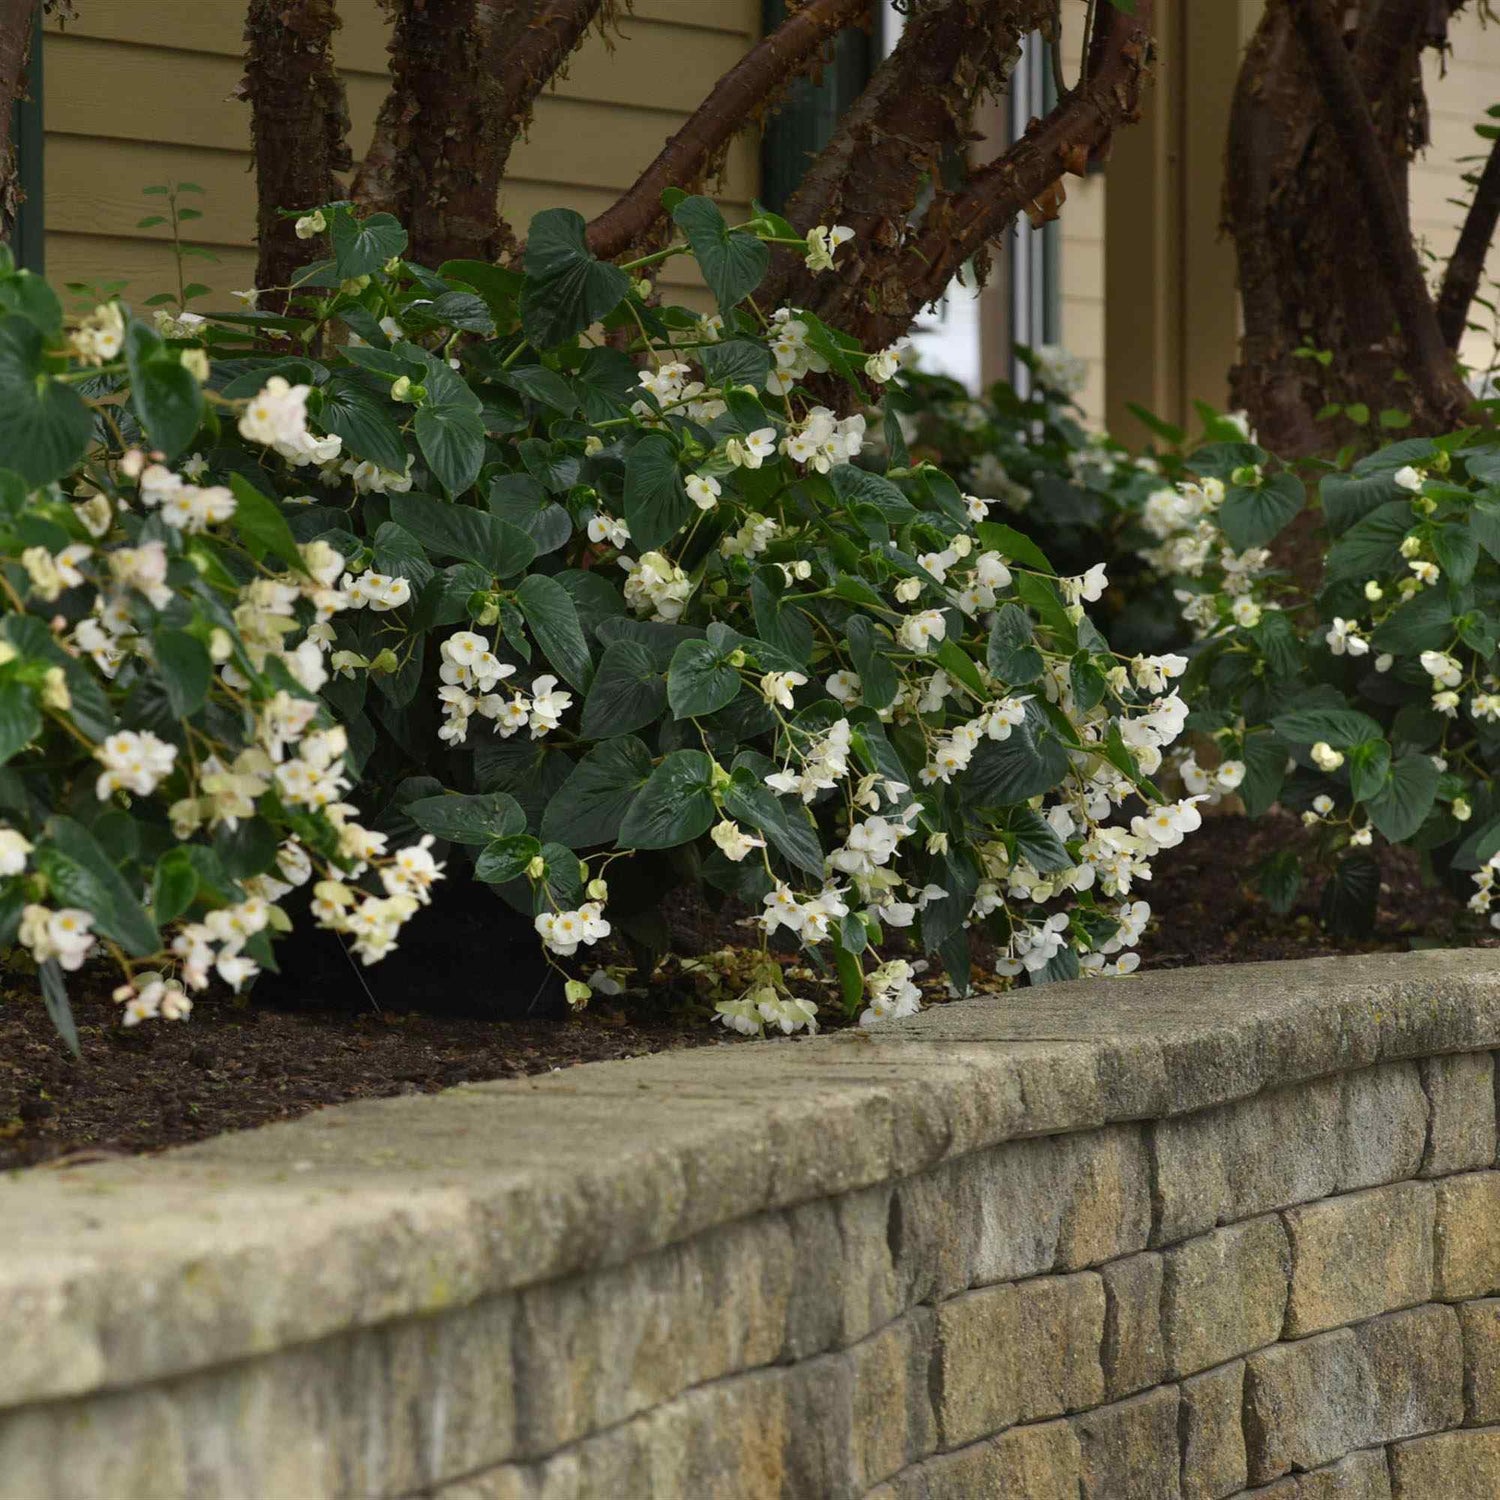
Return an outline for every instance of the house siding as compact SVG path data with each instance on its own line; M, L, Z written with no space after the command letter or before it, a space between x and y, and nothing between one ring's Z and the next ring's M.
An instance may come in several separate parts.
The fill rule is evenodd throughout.
M46 268L55 281L127 280L126 296L138 301L175 283L175 263L163 230L137 230L137 220L158 207L140 189L169 179L199 183L205 189L190 239L212 250L218 262L192 261L191 275L221 293L253 283L255 199L248 106L233 96L241 75L242 4L199 0L87 0L75 21L49 23L45 38ZM735 63L759 33L760 0L639 0L607 39L592 33L554 88L538 101L532 130L514 152L499 206L520 227L542 208L565 206L596 215L636 178L722 73ZM376 0L343 0L336 55L346 86L356 158L367 146L387 83L387 24ZM727 213L743 213L759 189L758 140L748 131L730 147L718 193ZM668 262L662 280L691 286L692 274Z

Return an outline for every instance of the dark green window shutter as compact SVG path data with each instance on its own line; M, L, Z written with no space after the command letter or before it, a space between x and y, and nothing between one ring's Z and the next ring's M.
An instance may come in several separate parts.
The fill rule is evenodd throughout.
M874 48L869 33L857 27L841 31L834 45L832 58L817 84L805 77L794 80L781 106L766 123L762 141L762 203L771 210L780 212L800 181L811 158L828 143L842 114L862 91L872 72ZM763 0L763 34L770 34L786 17L786 0Z

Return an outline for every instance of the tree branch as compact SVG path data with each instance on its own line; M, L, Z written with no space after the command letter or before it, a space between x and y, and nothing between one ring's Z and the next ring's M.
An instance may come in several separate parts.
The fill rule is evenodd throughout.
M1291 8L1295 29L1307 54L1332 127L1361 190L1375 261L1399 321L1414 368L1411 373L1435 408L1456 411L1459 389L1452 356L1440 330L1407 220L1387 167L1373 119L1351 57L1324 0L1293 0Z
M1066 171L1081 172L1087 159L1106 145L1118 127L1138 119L1141 87L1151 58L1152 0L1137 0L1133 14L1126 14L1101 0L1089 46L1089 78L1063 98L1043 120L1033 122L1021 139L999 157L972 174L962 189L939 199L928 212L920 235L905 249L897 279L906 285L907 311L898 309L871 332L868 342L889 342L918 308L938 300L963 264L987 241L999 234L1021 210L1044 201Z
M835 34L868 14L871 0L809 0L718 80L710 94L623 196L588 226L589 244L597 256L611 259L640 242L663 216L660 197L667 187L685 187L700 182L707 168L739 130L793 78L810 69L821 57L823 47Z
M41 0L0 0L0 240L9 241L22 196L15 166L12 132L14 108L24 94L34 26Z
M513 240L497 209L500 186L516 139L528 125L536 98L553 79L595 20L613 16L615 0L399 0L390 46L392 85L379 113L373 142L355 177L351 196L363 209L393 212L409 226L413 258L433 263L454 257L492 259Z
M1052 0L932 0L909 13L900 41L838 125L833 138L811 165L784 211L791 223L803 232L820 223L841 223L855 231L837 278L821 278L807 269L800 255L784 250L777 255L762 292L768 302L803 306L853 333L885 301L904 306L904 293L886 284L890 267L909 237L911 221L926 197L940 188L944 173L960 163L977 101L984 93L999 93L1015 62L1021 37L1050 20Z
M297 239L293 222L279 211L313 208L343 195L336 175L351 166L347 142L348 118L343 84L334 64L332 42L340 23L334 0L250 0L245 27L246 69L239 96L248 99L252 112L252 141L258 191L256 287L284 290L309 257L306 244ZM284 305L284 291L279 290L271 305Z
M1445 270L1437 302L1437 321L1446 346L1454 352L1458 349L1466 327L1468 311L1483 273L1488 250L1500 220L1500 139L1496 139L1482 171L1456 245Z

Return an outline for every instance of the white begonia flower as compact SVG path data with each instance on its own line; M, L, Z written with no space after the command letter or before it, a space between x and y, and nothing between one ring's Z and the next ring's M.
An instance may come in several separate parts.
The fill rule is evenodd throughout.
M845 707L852 707L860 701L862 687L861 680L857 674L847 669L840 669L829 676L825 681L824 685L830 696Z
M1045 385L1065 395L1074 395L1083 389L1088 377L1087 361L1056 344L1043 344L1033 351L1037 378Z
M675 622L684 612L692 590L692 583L686 574L659 551L645 553L638 561L622 557L618 561L628 574L623 591L626 604L638 613L652 612L653 618L659 621Z
M82 320L69 336L69 345L75 356L84 364L101 365L114 359L121 351L124 344L125 328L124 318L118 303L111 302L96 306L93 312Z
M725 819L716 823L710 831L710 838L731 862L741 862L754 850L766 847L766 841L762 838L748 834L733 821Z
M238 422L238 431L248 441L273 446L279 443L299 443L307 437L306 403L311 387L304 384L292 385L282 376L272 375L259 393L250 399Z
M1103 595L1108 583L1105 564L1100 563L1094 565L1079 577L1058 579L1058 584L1064 596L1070 603L1097 602Z
M0 877L13 877L24 872L28 857L34 846L19 831L0 826Z
M1370 827L1366 826L1352 831L1349 838L1350 845L1357 847L1367 847L1373 844L1373 832Z
M1331 773L1343 765L1345 758L1343 753L1333 748L1326 741L1319 741L1311 747L1310 756L1315 765L1326 773Z
M899 370L903 362L903 354L907 346L907 340L898 340L897 342L868 356L864 363L865 373L871 380L879 384L887 383Z
M1424 480L1422 472L1414 466L1406 465L1396 470L1392 477L1392 481L1400 488L1415 493L1421 490Z
M761 1036L765 1027L756 1002L747 995L734 1000L718 1002L715 1007L716 1013L715 1020L744 1036Z
M1313 799L1312 810L1322 817L1328 816L1334 810L1334 800L1326 794L1320 794Z
M1237 625L1247 628L1252 628L1260 622L1263 612L1261 606L1245 595L1235 598L1231 607L1231 615Z
M1463 681L1464 673L1461 664L1448 653L1434 650L1428 650L1420 653L1419 661L1423 669L1440 688L1457 688Z
M1353 657L1359 657L1367 654L1370 649L1369 641L1359 634L1357 622L1334 617L1332 624L1325 636L1325 641L1331 653L1336 656L1347 654Z
M1452 690L1444 690L1433 693L1430 706L1437 712L1449 718L1456 718L1460 701L1459 694Z
M1484 692L1475 694L1470 701L1470 712L1474 720L1491 723L1500 723L1500 694Z
M65 971L74 972L81 968L95 946L91 930L95 919L89 912L76 908L49 909L39 904L28 904L23 908L17 938L39 965L53 959Z
M722 493L722 488L717 478L704 474L692 474L685 482L685 488L689 497L699 509L706 512L715 507Z
M1394 666L1395 657L1389 653L1383 653L1375 658L1374 668L1377 673L1386 673Z
M573 956L580 945L590 945L611 934L611 924L603 918L601 905L596 902L587 902L576 910L539 914L534 921L534 926L547 948L561 957Z
M297 218L294 227L296 237L303 240L308 240L326 231L328 227L326 216L321 208Z
M827 226L819 225L809 231L806 237L805 265L816 273L835 269L833 257L839 247L854 238L854 230L842 225Z
M1170 678L1180 676L1187 670L1188 659L1181 655L1169 653L1149 656L1137 655L1130 664L1130 670L1136 684L1141 690L1157 694L1166 693Z
M529 716L531 736L534 740L559 727L562 715L573 703L572 695L566 691L557 689L557 677L545 674L533 680Z
M769 427L753 431L743 438L731 438L726 442L725 457L731 464L751 469L759 469L766 458L774 454L776 447L776 430Z
M760 690L767 702L791 710L794 706L793 690L806 684L808 680L802 673L794 671L772 671L761 677Z
M151 732L122 730L110 735L94 751L95 757L104 768L96 780L96 796L101 801L107 800L115 791L126 791L143 796L149 795L172 772L178 751L176 746L162 740Z
M1435 585L1440 579L1442 570L1435 563L1420 559L1412 559L1407 562L1409 568L1418 583L1425 586Z
M979 554L974 563L976 581L983 586L992 590L1000 590L1010 586L1012 579L1012 575L1003 556L997 551L987 551Z
M625 521L611 517L603 512L598 512L590 520L587 527L587 534L590 540L597 544L607 544L619 550L627 546L631 538L628 525Z
M1244 762L1236 760L1225 760L1214 771L1214 779L1218 786L1227 791L1232 791L1238 788L1244 780L1247 768Z
M908 650L918 654L925 654L945 638L946 620L941 610L931 609L903 619L897 633L899 642Z

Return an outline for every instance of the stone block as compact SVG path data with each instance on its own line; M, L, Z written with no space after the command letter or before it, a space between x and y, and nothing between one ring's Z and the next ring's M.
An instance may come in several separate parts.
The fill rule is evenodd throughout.
M1494 1061L1490 1052L1472 1052L1424 1059L1419 1066L1430 1109L1428 1137L1420 1170L1422 1176L1438 1176L1495 1165L1497 1136Z
M1341 1104L1340 1085L1335 1077L1271 1091L1243 1101L1153 1123L1149 1131L1155 1166L1153 1245L1169 1245L1226 1223L1274 1209L1327 1196L1337 1188L1338 1165L1327 1145L1338 1129Z
M1427 1132L1427 1101L1414 1063L1399 1062L1318 1079L1185 1116L1155 1121L1149 1133L1155 1168L1153 1246L1168 1245L1211 1228L1274 1210L1312 1202L1338 1192L1412 1177L1420 1165Z
M897 1318L909 1304L901 1298L893 1262L891 1236L893 1189L887 1184L828 1199L822 1199L787 1210L785 1216L792 1238L792 1256L796 1267L787 1314L786 1341L780 1357L789 1361L853 1343Z
M1265 1487L1243 1492L1236 1500L1392 1500L1384 1449L1373 1449L1354 1453L1337 1462L1297 1476L1290 1476Z
M888 1233L901 1304L944 1299L966 1289L1056 1271L1075 1270L1143 1249L1150 1224L1149 1164L1138 1126L1118 1127L1017 1141L973 1153L896 1184L889 1212Z
M1403 1180L1415 1175L1421 1164L1428 1133L1429 1107L1416 1062L1395 1062L1345 1073L1340 1077L1341 1095L1337 1191L1343 1192Z
M851 1367L851 1404L849 1476L858 1494L931 1454L936 1444L935 1416L932 1409L929 1376L933 1348L935 1315L930 1308L916 1308L895 1323L856 1344L843 1355Z
M1105 1398L1112 1401L1159 1383L1165 1375L1165 1358L1161 1331L1162 1257L1147 1251L1101 1267L1106 1303L1102 1359L1105 1381Z
M1168 1369L1174 1376L1195 1373L1277 1341L1282 1332L1290 1267L1286 1230L1278 1216L1269 1215L1195 1237L1163 1253L1162 1327Z
M1182 1381L1180 1388L1181 1487L1183 1500L1220 1500L1239 1491L1248 1480L1242 1422L1244 1364L1239 1360Z
M1378 1397L1369 1366L1362 1358L1352 1330L1343 1329L1256 1352L1246 1359L1244 1426L1249 1477L1255 1483L1269 1482L1295 1469L1313 1469L1353 1450L1372 1445L1377 1431Z
M1360 1357L1369 1369L1376 1397L1375 1441L1386 1442L1457 1426L1463 1422L1463 1346L1457 1315L1451 1307L1431 1305L1377 1317L1352 1329Z
M785 1345L796 1262L790 1228L781 1215L762 1215L614 1267L531 1288L520 1294L515 1343L518 1452L524 1457L538 1457L601 1428L611 1426L709 1380L774 1362Z
M1435 1295L1443 1300L1456 1301L1485 1297L1500 1292L1500 1172L1488 1171L1454 1175L1436 1183L1435 1267Z
M1486 1426L1500 1423L1500 1299L1484 1299L1457 1305L1464 1351L1464 1391L1466 1424L1473 1426Z
M1079 1500L1181 1500L1178 1437L1178 1389L1168 1386L1090 1411L1073 1419L1082 1452L1082 1483Z
M1019 1423L1052 1417L1096 1404L1104 1397L1104 1380L1100 1357L1103 1336L1105 1299L1100 1275L1087 1272L980 1289L940 1303L937 1309L936 1399L941 1447L957 1447Z
M1284 1336L1298 1337L1427 1301L1431 1297L1434 1194L1430 1185L1412 1181L1350 1193L1286 1212L1283 1216L1291 1243L1292 1273Z
M1392 1500L1484 1500L1500 1494L1500 1428L1491 1427L1436 1434L1395 1445L1390 1451L1390 1468L1392 1479Z
M1078 1500L1082 1473L1079 1441L1068 1421L1050 1421L1021 1427L923 1462L891 1482L892 1500L1003 1500Z

